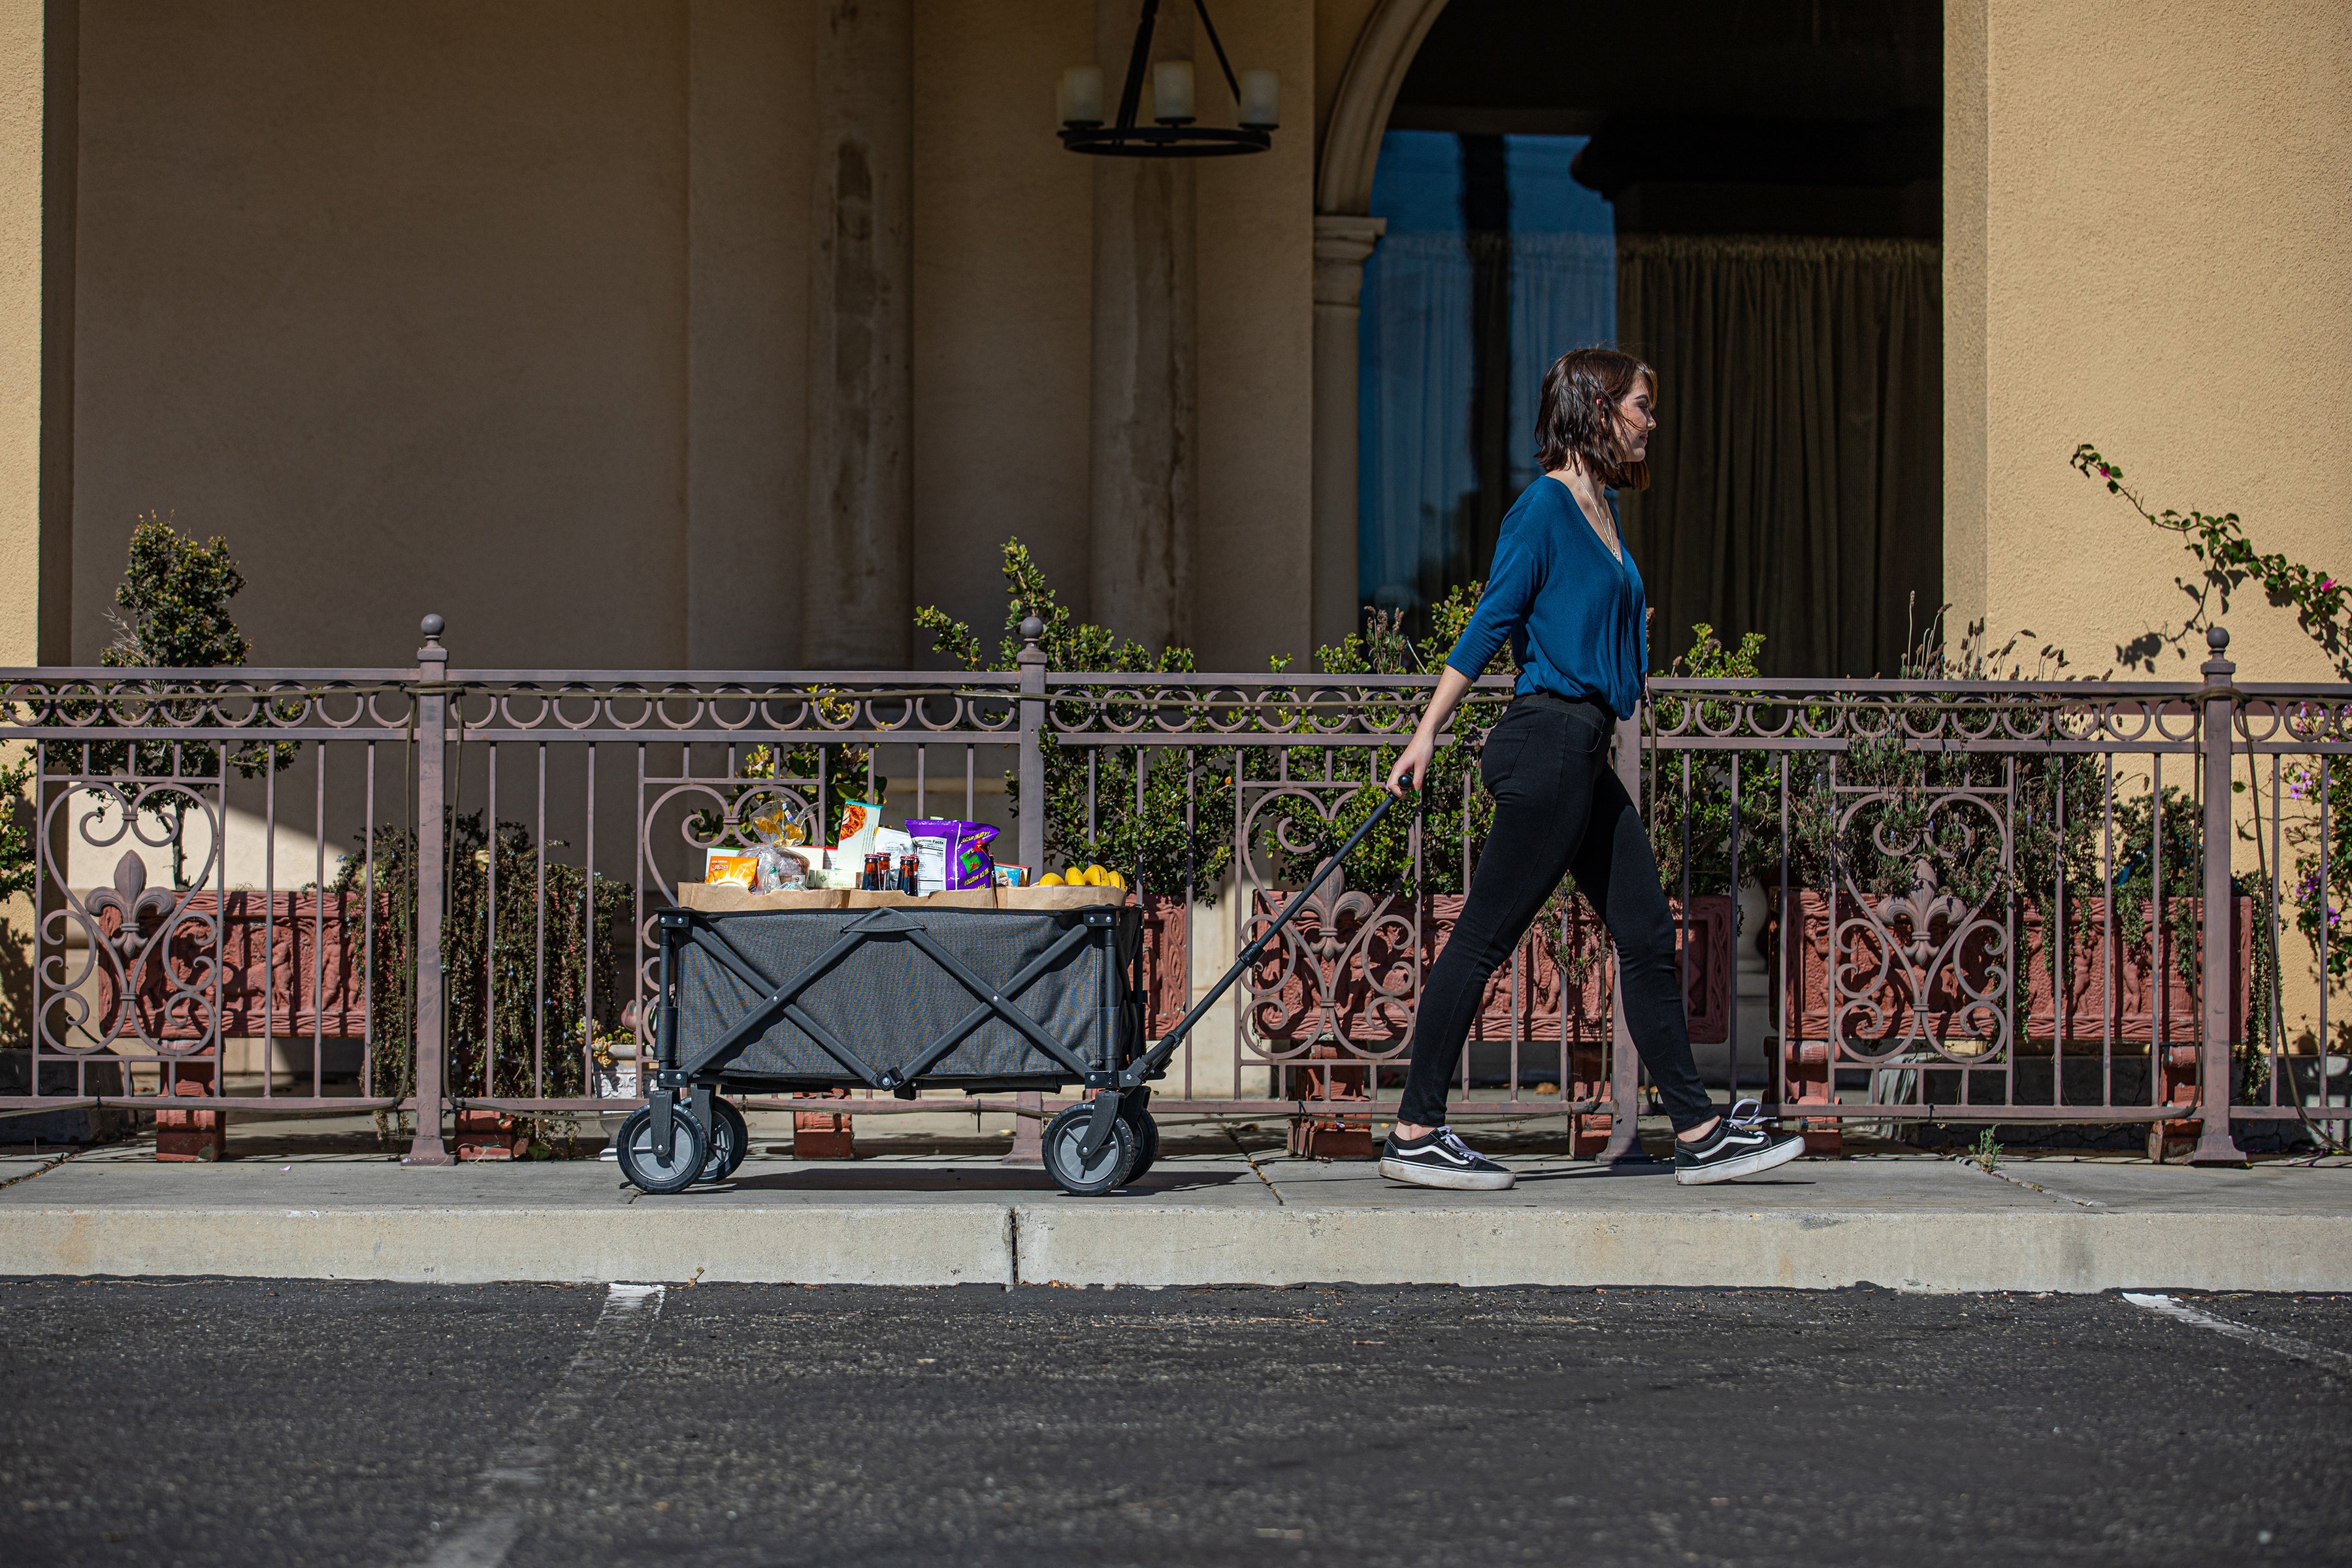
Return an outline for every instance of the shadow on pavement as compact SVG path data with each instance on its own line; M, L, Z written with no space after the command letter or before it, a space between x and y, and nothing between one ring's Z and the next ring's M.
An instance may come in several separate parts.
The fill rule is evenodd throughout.
M1057 1184L1042 1170L973 1168L843 1167L804 1171L762 1173L690 1190L696 1192L755 1191L849 1193L868 1192L1059 1192ZM1171 1194L1224 1186L1248 1176L1249 1172L1184 1173L1160 1171L1118 1190L1125 1193Z

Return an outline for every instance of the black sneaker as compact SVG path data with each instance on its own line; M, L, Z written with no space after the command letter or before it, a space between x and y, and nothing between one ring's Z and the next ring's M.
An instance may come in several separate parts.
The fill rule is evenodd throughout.
M1676 1181L1682 1184L1706 1184L1756 1174L1792 1161L1802 1150L1803 1141L1801 1135L1780 1135L1763 1125L1754 1112L1760 1110L1760 1102L1751 1099L1739 1100L1731 1113L1721 1118L1711 1135L1696 1142L1675 1140L1675 1157Z
M1416 1140L1400 1140L1391 1130L1384 1142L1380 1173L1389 1179L1411 1184L1443 1189L1487 1191L1510 1189L1516 1181L1511 1170L1467 1147L1449 1127L1442 1127Z

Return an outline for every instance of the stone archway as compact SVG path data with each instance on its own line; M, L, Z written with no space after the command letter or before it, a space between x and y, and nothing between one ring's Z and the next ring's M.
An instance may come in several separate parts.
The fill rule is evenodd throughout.
M1358 320L1363 266L1386 226L1368 214L1379 151L1391 107L1409 68L1446 0L1379 0L1350 53L1325 132L1317 174L1315 224L1312 630L1317 644L1335 643L1358 626Z

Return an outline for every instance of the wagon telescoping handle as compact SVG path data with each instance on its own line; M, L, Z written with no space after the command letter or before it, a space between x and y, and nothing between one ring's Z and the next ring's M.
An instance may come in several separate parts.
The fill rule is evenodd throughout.
M1263 952L1382 817L1398 797L1383 790L1378 804L1333 856L1329 858L1303 888L1290 897L1265 930L1247 944L1206 996L1193 1005L1152 1049L1131 1063L1119 1077L1118 1087L1123 1090L1139 1087L1147 1076L1161 1068L1194 1026L1258 960Z

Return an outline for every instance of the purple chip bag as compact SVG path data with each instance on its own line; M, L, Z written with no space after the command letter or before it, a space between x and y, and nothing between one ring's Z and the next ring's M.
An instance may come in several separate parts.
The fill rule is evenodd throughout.
M909 818L906 829L913 840L918 859L918 889L924 893L990 888L992 884L993 860L988 847L1000 830L992 825L964 820Z

